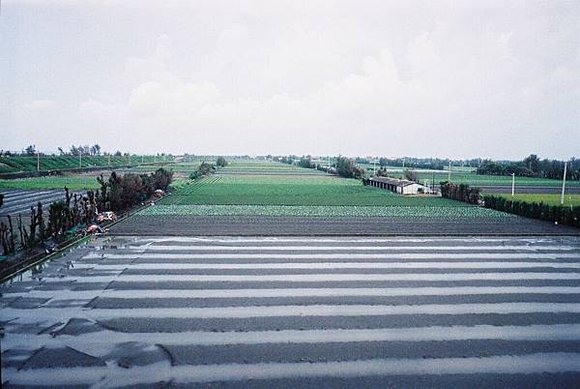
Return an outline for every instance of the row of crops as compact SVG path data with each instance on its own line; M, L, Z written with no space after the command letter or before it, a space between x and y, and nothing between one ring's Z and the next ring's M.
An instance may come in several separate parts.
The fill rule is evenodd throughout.
M399 217L426 218L485 218L498 218L515 217L508 214L474 206L455 206L451 207L433 206L389 206L385 207L369 206L291 206L269 205L167 205L161 204L149 207L139 213L143 216L271 216L294 217Z

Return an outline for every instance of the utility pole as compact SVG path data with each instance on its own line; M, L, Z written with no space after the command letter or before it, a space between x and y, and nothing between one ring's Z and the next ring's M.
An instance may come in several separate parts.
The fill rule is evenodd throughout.
M79 169L81 169L82 165L82 151L79 150Z
M512 173L512 183L511 196L514 197L515 193L515 173Z
M37 152L37 172L40 172L40 154L41 153Z
M563 180L562 189L560 203L562 205L564 204L565 186L566 181L567 167L567 163L566 161L564 167Z
M432 189L432 194L435 194L435 185L434 178L435 174L433 172L432 174L432 186L431 191Z
M448 172L448 181L450 184L451 180L451 161L449 161Z
M108 158L108 165L110 168L111 164L111 156L109 153Z

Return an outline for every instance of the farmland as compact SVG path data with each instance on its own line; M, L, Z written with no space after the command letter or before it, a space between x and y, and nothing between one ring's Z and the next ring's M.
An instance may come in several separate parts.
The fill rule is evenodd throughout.
M99 187L96 177L102 173L106 178L113 171L123 174L129 173L140 174L152 172L161 167L167 170L173 170L178 172L187 173L194 169L198 165L190 164L157 164L155 165L143 165L135 166L130 168L126 167L111 169L104 167L102 171L97 171L85 173L66 173L61 175L57 175L12 179L0 179L0 190L7 189L30 190L63 190L65 186L74 191L81 191L95 189Z
M380 235L511 234L576 234L577 230L542 222L532 221L504 213L438 197L410 196L400 196L387 191L364 186L357 180L340 178L308 169L268 162L236 161L216 174L193 181L181 181L176 185L177 191L113 228L116 234L156 234L161 232L172 235L348 235Z
M272 163L253 164L253 162L225 167L217 174L194 181L184 185L171 196L164 199L153 209L144 211L144 215L154 211L163 214L178 213L196 215L198 211L206 216L241 215L294 216L349 216L380 215L379 212L388 212L391 217L396 214L407 215L414 209L418 216L430 214L436 209L446 212L463 208L475 213L479 208L462 203L438 197L402 197L391 192L363 186L359 180L341 178L312 170ZM418 207L424 211L417 211ZM262 173L256 174L259 169Z
M27 178L4 180L0 180L0 189L11 189L34 190L62 190L65 186L74 191L80 190L97 189L98 185L94 175L78 175L52 176Z
M100 237L2 286L0 298L0 320L3 324L2 353L2 386L37 387L49 381L51 387L167 387L304 388L364 387L431 388L577 388L580 376L580 242L579 238L536 238L427 237L423 238L281 237L162 237Z
M512 180L512 176L502 176L480 175L473 172L451 172L451 181L455 183L463 183L470 186L483 187L490 187L503 186L511 188ZM559 180L529 177L516 177L516 187L536 187L561 188L562 182ZM434 179L435 183L448 180L448 171L418 171L417 173L420 183L426 180L430 182ZM566 183L568 187L580 188L580 182L576 181L571 181Z
M543 203L549 205L560 205L561 196L558 194L518 194L513 197L507 194L502 196L509 200L523 201L531 203ZM580 206L580 195L565 195L563 206L572 206L576 207Z
M486 194L490 194L511 193L512 180L512 176L484 175L480 175L476 174L473 168L467 168L453 167L451 171L446 170L408 169L415 172L419 182L424 184L426 181L430 186L433 182L436 186L441 182L449 180L457 184L465 184L471 187L479 187ZM516 177L515 182L515 189L516 193L525 194L558 194L562 185L562 181L553 179L529 177ZM386 169L389 175L396 178L404 178L405 169L401 167L391 167L387 166ZM580 194L580 181L567 181L566 185L568 194ZM375 167L371 165L365 165L365 167L372 176Z
M229 168L225 168L222 173L201 179L184 186L176 193L161 203L165 204L189 205L194 204L281 205L325 206L356 206L461 206L461 204L450 200L439 198L408 198L396 195L390 192L377 190L373 188L363 186L360 181L352 179L345 179L321 173L320 174L300 175L296 173L273 175L270 171L263 175L230 173Z

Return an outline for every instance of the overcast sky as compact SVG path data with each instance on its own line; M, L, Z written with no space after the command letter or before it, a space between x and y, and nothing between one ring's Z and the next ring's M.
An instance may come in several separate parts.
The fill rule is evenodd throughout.
M0 149L20 150L30 143L47 152L77 144L99 144L106 150L208 154L284 154L472 157L521 159L531 153L550 158L580 157L580 1L403 1L297 1L150 1L138 0L26 1L2 0L0 22Z

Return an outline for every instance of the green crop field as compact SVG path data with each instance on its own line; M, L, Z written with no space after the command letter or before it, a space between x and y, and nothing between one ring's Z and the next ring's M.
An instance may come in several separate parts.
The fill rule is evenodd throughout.
M419 206L443 206L447 207L462 206L462 203L442 198L416 197L408 197L400 196L388 191L363 186L359 180L341 178L324 174L308 176L290 175L273 175L242 174L238 175L213 175L182 186L177 192L163 200L163 204L190 205L196 204L215 205L287 205L310 206L406 206L414 207Z
M99 186L95 176L83 175L72 175L70 176L61 176L39 177L18 179L0 180L0 189L22 189L35 190L58 189L63 189L65 186L74 191L93 189L97 189Z
M479 218L484 219L512 217L506 214L439 197L403 196L387 191L365 186L358 180L342 178L299 167L263 161L234 161L231 165L218 171L218 173L198 180L180 180L174 185L176 191L139 214L146 216L286 216L309 217L403 217L428 218Z
M531 203L543 203L549 205L560 205L561 196L557 194L518 194L513 197L509 194L501 196L509 200L514 200L523 201ZM564 195L564 206L572 206L576 207L580 206L580 195Z

